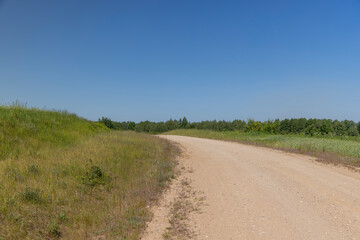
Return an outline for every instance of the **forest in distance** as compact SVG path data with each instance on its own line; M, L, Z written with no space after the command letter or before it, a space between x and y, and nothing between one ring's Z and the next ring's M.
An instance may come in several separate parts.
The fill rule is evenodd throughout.
M109 128L116 130L129 130L154 134L161 133L177 129L197 129L202 130L225 131L256 132L261 132L273 134L295 134L313 136L359 136L360 132L360 122L357 123L351 120L343 120L343 121L327 119L317 119L295 118L280 120L257 121L250 119L246 121L242 120L224 121L226 120L219 121L215 120L211 121L189 122L186 117L181 118L178 120L171 119L165 122L159 122L143 121L136 123L132 121L117 122L103 116L99 121Z

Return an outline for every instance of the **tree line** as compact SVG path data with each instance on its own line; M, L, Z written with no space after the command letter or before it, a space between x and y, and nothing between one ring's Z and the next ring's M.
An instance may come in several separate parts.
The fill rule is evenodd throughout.
M186 117L176 120L171 119L165 122L157 122L143 121L138 123L132 122L134 121L121 122L112 121L110 118L102 117L99 121L109 128L116 130L130 130L139 132L154 133L160 133L176 129L198 129L220 131L230 131L253 132L263 132L275 134L299 134L315 136L318 135L345 136L358 136L360 133L360 124L350 120L341 121L328 119L317 119L295 118L280 120L256 121L252 119L245 121L241 120L225 121L211 121L189 122Z

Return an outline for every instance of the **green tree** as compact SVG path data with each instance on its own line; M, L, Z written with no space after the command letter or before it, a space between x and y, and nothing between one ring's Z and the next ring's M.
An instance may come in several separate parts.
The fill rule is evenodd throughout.
M239 120L234 120L232 123L232 128L233 130L244 131L244 130L246 123L245 121Z
M322 119L324 120L319 120L320 126L320 133L323 135L333 134L334 132L332 121L328 119Z
M114 129L114 125L110 118L102 117L102 118L98 120L98 121L102 123L110 129Z
M262 123L260 121L256 121L253 119L249 119L246 126L245 125L245 129L247 132L254 131L260 131L264 130L262 128Z
M182 121L180 118L180 127L183 128L188 128L189 127L189 123L186 117L183 117Z
M130 130L134 131L136 126L136 123L132 121L130 122L129 122L128 126L128 130Z
M349 120L345 120L343 121L346 127L347 134L350 136L357 136L359 133L357 129L357 127L354 121Z
M337 120L336 119L333 123L333 127L334 131L337 136L343 136L347 135L346 127L344 123L345 122L340 122Z
M290 133L290 121L289 119L285 119L281 121L279 126L279 130L281 134L286 134Z

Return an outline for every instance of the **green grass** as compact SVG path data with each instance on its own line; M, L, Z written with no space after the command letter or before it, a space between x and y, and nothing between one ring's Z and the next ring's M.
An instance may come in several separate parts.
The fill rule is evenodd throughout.
M22 156L27 156L41 157L42 150L54 147L55 148L71 146L78 141L95 134L103 131L107 131L106 127L96 122L91 122L64 111L47 111L36 109L30 109L20 106L0 106L0 160L6 158L16 159Z
M118 132L110 131L101 124L94 123L65 112L56 112L14 106L0 108L0 239L95 239L102 236L108 239L137 239L150 215L148 205L155 200L166 184L173 177L174 157L178 150L166 141L154 136L130 132Z
M336 137L315 137L296 135L278 135L254 132L252 133L247 133L232 131L224 132L220 132L208 130L184 129L178 129L180 130L175 130L164 133L164 134L189 136L195 137L225 140L231 140L268 147L289 151L303 153L316 156L325 161L335 163L340 163L349 166L360 166L360 142L359 138L351 137L346 138Z

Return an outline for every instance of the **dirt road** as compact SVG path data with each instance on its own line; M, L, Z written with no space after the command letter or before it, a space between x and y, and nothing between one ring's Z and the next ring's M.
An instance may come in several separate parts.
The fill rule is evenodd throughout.
M201 213L195 212L188 216L189 225L196 234L192 239L212 239L216 240L231 239L235 240L240 239L248 240L253 239L304 239L323 240L360 239L360 174L343 168L318 163L310 157L296 154L286 153L275 150L236 143L179 136L162 136L183 146L184 156L180 161L182 165L192 170L185 173L186 177L190 179L192 188L203 192L206 198L201 209ZM160 207L155 209L154 218L150 224L143 239L162 239L169 223L169 202L177 198L175 188L166 193Z

